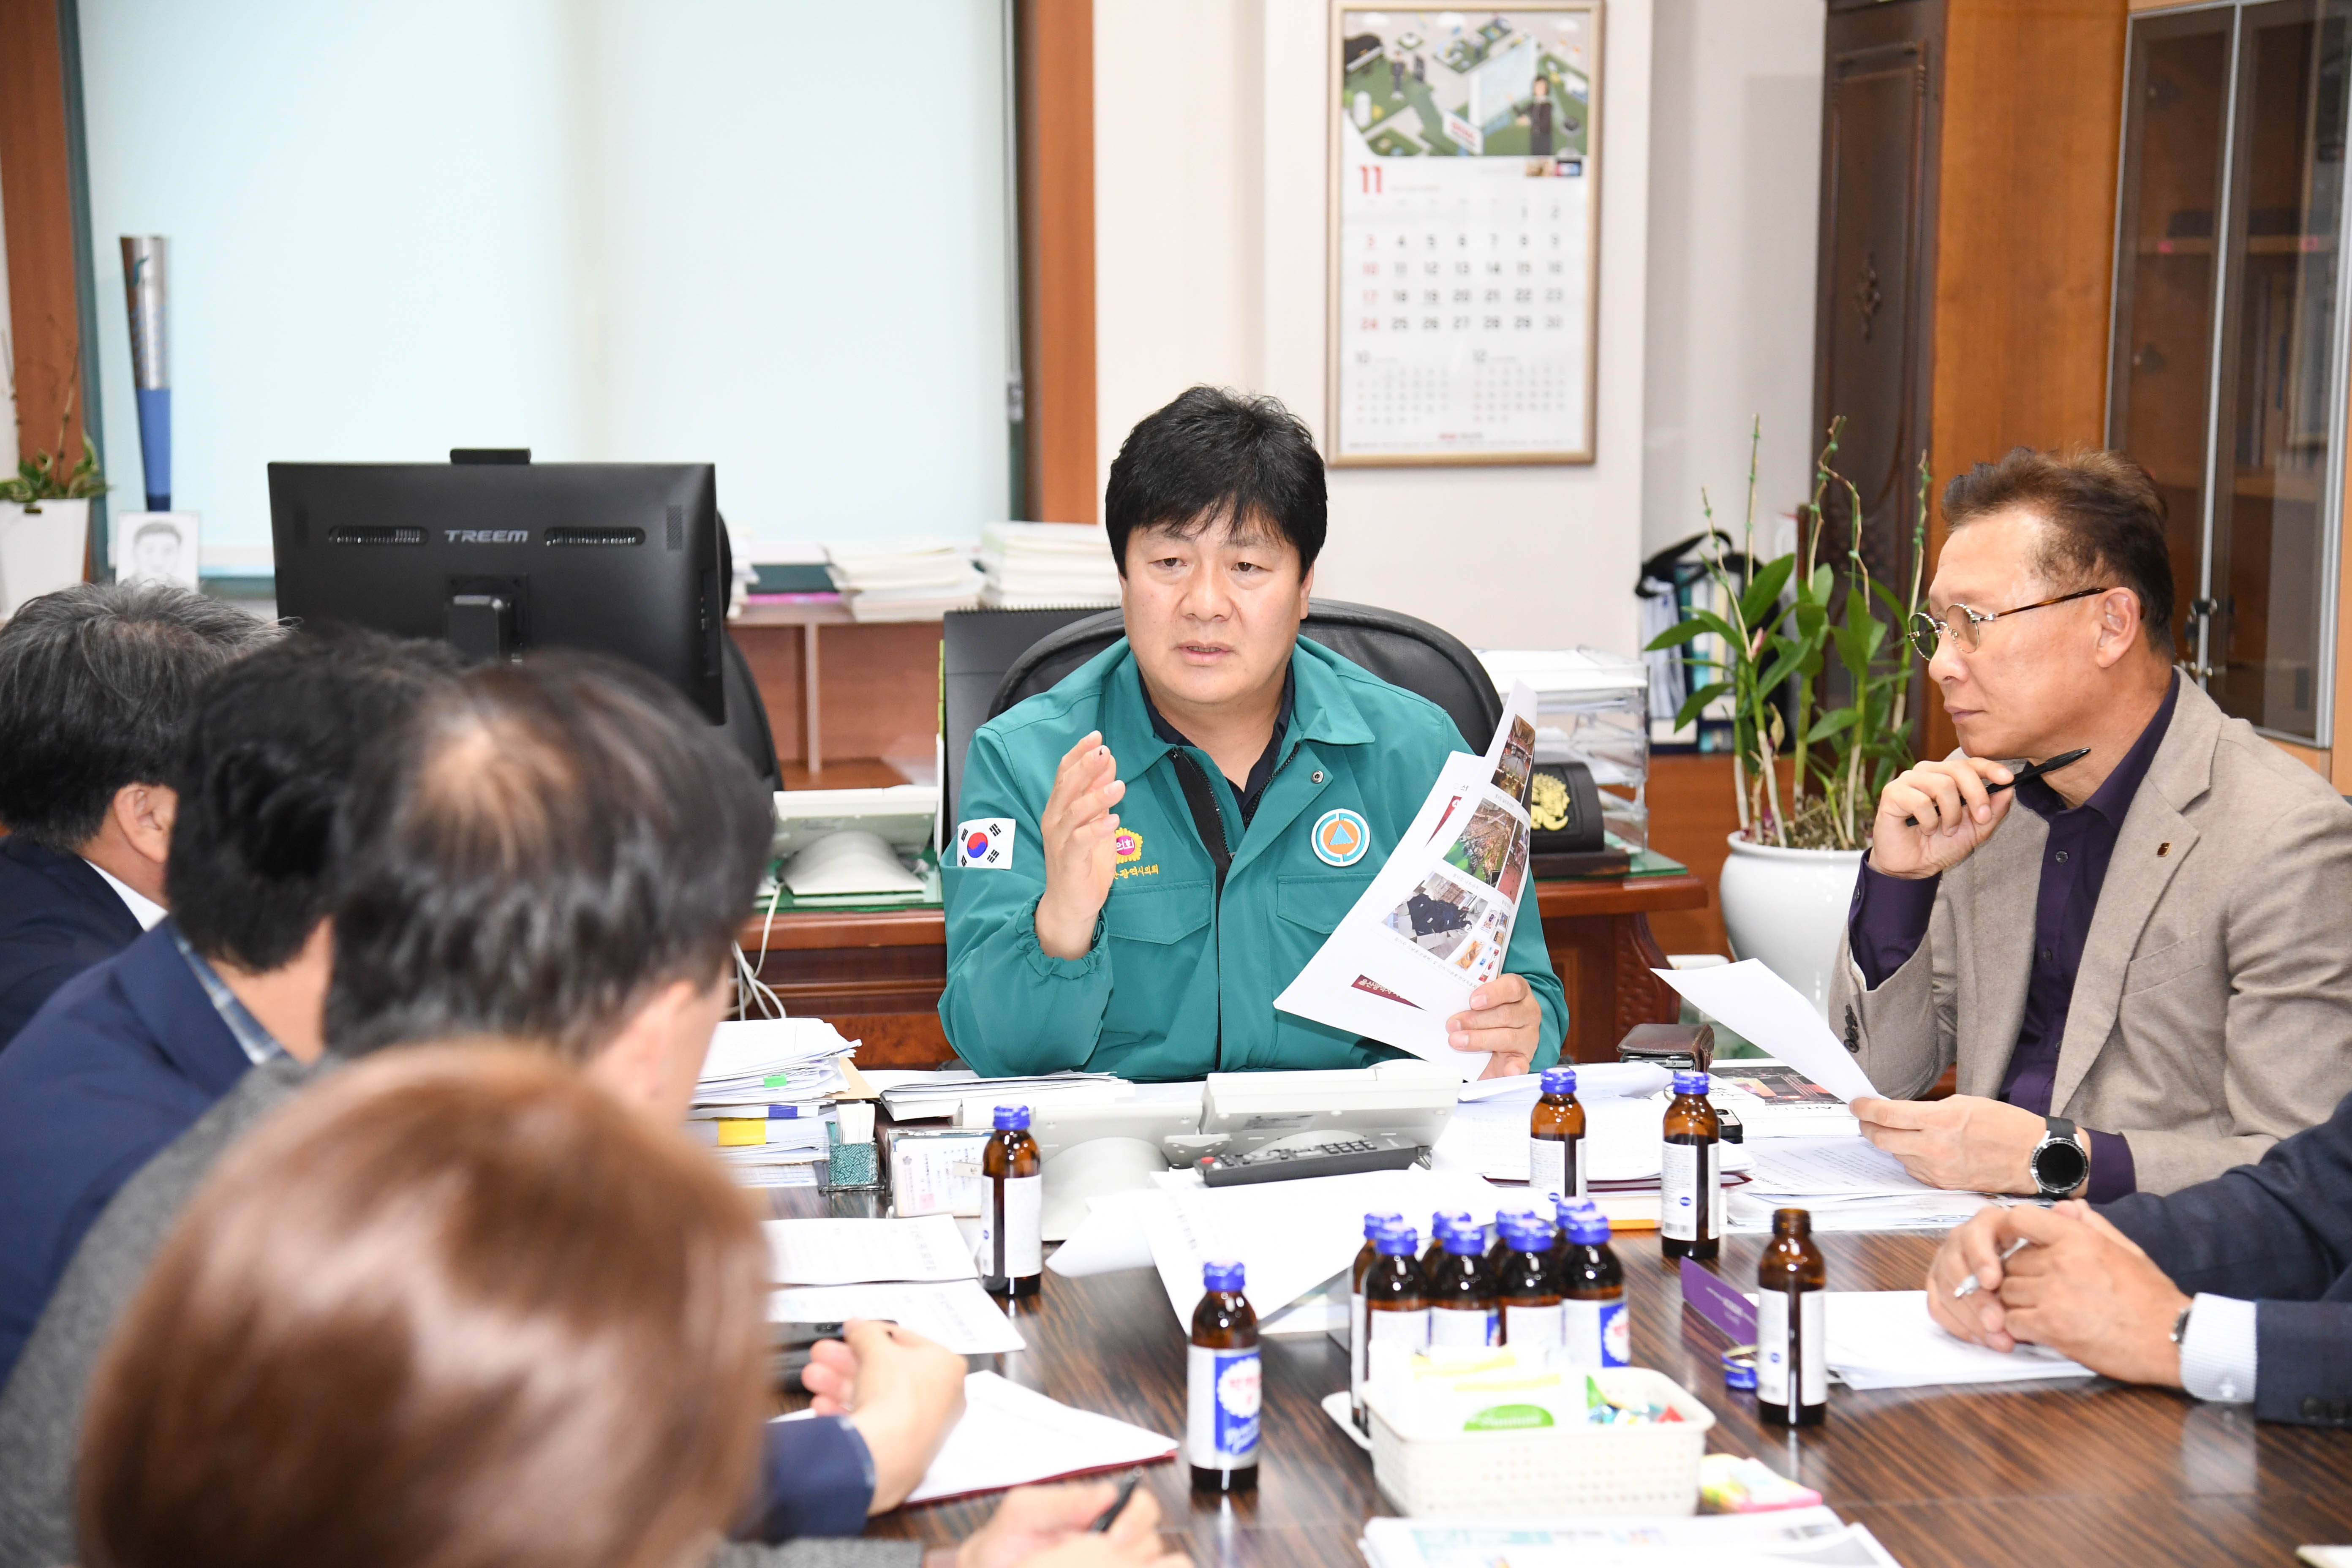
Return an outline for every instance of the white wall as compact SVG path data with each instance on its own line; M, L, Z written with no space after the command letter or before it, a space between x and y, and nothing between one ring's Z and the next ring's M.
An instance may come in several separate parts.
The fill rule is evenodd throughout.
M1648 256L1646 426L1642 539L1650 551L1701 531L1700 487L1706 487L1718 523L1737 537L1745 503L1751 420L1762 416L1758 504L1759 523L1807 498L1820 433L1811 430L1824 6L1820 0L1655 0Z
M1321 0L1095 0L1098 454L1105 468L1132 423L1196 381L1271 392L1325 436L1328 7ZM1318 569L1318 592L1419 614L1477 646L1633 646L1643 486L1642 432L1651 68L1651 0L1612 0L1606 11L1602 120L1598 461L1582 467L1332 470L1330 537Z
M964 534L1007 512L1001 8L988 0L896 0L886 11L801 0L413 0L399 5L306 5L280 0L84 0L80 5L109 468L133 497L140 477L117 237L151 232L170 237L175 504L205 512L207 545L267 543L266 463L273 458L437 460L457 445L527 445L545 459L716 460L721 505L740 537L888 536L935 529Z

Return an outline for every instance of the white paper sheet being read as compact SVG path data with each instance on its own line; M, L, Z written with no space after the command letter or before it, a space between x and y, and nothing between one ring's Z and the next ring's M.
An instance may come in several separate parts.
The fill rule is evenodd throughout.
M1937 1325L1928 1313L1923 1291L1825 1292L1826 1364L1853 1388L1866 1389L2020 1382L2094 1375L2087 1368L2041 1346L2022 1344L2009 1353L1961 1341Z
M920 1503L1151 1462L1172 1456L1178 1441L1109 1416L1079 1410L1018 1385L990 1371L967 1374L964 1413L907 1501Z
M1809 1002L1759 961L1751 959L1732 964L1696 969L1656 969L1652 972L1708 1016L1720 1020L1761 1048L1846 1101L1879 1093Z
M1027 1349L1024 1335L974 1278L937 1283L899 1283L780 1289L771 1293L768 1316L772 1322L828 1323L857 1319L887 1320L962 1355L1006 1353Z
M1528 873L1530 833L1527 805L1533 770L1535 695L1524 683L1517 683L1486 755L1451 754L1415 817L1364 893L1275 1004L1277 1008L1452 1066L1467 1080L1485 1070L1487 1054L1454 1051L1447 1043L1446 1020L1465 1009L1475 988L1501 972Z
M889 1281L934 1281L976 1278L973 1255L952 1217L943 1214L904 1219L812 1218L764 1222L777 1283L802 1285L844 1285Z

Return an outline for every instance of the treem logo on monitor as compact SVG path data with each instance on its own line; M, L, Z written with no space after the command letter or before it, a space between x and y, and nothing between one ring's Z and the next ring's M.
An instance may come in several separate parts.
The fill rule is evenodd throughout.
M529 530L495 530L444 529L445 542L453 544L510 544L528 543Z

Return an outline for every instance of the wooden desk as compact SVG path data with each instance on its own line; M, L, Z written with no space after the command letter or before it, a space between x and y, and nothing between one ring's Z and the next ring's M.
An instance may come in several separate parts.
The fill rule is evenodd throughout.
M1724 1390L1717 1359L1727 1342L1682 1304L1679 1283L1649 1235L1616 1243L1628 1271L1635 1363L1661 1370L1697 1394L1717 1415L1709 1447L1759 1458L1815 1489L1845 1519L1865 1522L1906 1568L2242 1563L2288 1563L2298 1543L2352 1541L2352 1433L2255 1424L2243 1407L2203 1406L2179 1394L2094 1381L1983 1390L1832 1391L1829 1423L1796 1435L1759 1425L1751 1399ZM1231 1503L1192 1500L1181 1459L1146 1470L1171 1534L1185 1536L1196 1563L1357 1563L1361 1521L1391 1510L1376 1495L1370 1456L1355 1448L1318 1407L1324 1394L1346 1385L1345 1354L1325 1336L1265 1341L1264 1455L1256 1496ZM1041 1298L1013 1309L1030 1350L972 1362L1064 1402L1177 1436L1184 1430L1184 1341L1154 1270L1132 1269L1076 1280L1047 1272ZM1831 1289L1916 1288L1937 1242L1930 1236L1823 1236ZM897 1510L872 1524L870 1533L943 1544L977 1529L995 1505L986 1499ZM773 1194L781 1214L861 1213L856 1201L799 1190ZM1762 1237L1727 1241L1721 1274L1748 1285Z
M886 1068L934 1066L952 1055L935 1012L947 965L943 915L936 909L875 913L800 912L748 920L738 936L743 949L791 1013L825 1017L864 1045L861 1065ZM1677 876L1601 880L1538 881L1535 887L1548 948L1568 994L1570 1013L1570 1058L1583 1062L1613 1060L1617 1040L1634 1024L1676 1018L1679 1004L1674 993L1647 972L1665 960L1649 929L1648 913L1706 908L1706 889L1696 877Z

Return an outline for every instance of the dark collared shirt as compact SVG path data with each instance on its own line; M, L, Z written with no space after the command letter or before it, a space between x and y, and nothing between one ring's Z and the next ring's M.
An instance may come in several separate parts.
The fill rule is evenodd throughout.
M1283 744L1294 710L1296 675L1287 668L1278 711L1267 745L1252 768L1246 780L1234 784L1244 830L1248 826L1280 760ZM1172 746L1198 748L1166 721L1152 701L1147 683L1142 685L1143 702L1155 736Z
M2000 1099L2047 1117L2073 991L2105 879L2122 825L2167 731L2176 705L2179 679L2177 673L2158 710L2113 773L2083 805L2070 809L2049 784L2038 778L2017 786L2018 801L2049 824L2036 901L2032 963L2020 1030L2000 1089ZM1851 950L1867 984L1874 990L1911 957L1926 936L1938 879L1902 879L1876 874L1864 858L1849 916ZM2092 1148L2092 1173L2086 1196L2094 1203L2110 1202L2136 1190L2136 1172L2127 1140L2116 1133L2086 1131Z

